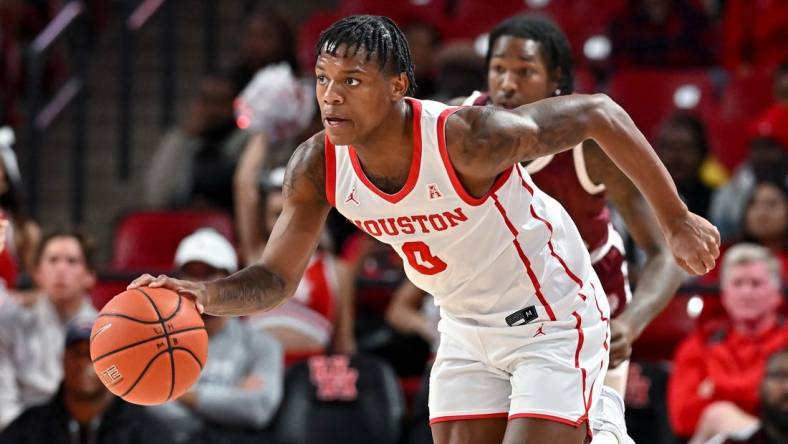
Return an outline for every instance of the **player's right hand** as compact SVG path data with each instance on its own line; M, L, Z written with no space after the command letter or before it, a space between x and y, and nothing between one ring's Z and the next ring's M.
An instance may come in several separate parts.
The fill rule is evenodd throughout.
M206 301L207 295L205 283L176 279L162 274L156 277L149 274L144 274L134 280L127 286L127 290L143 287L157 288L157 287L169 289L181 295L187 296L194 300L198 311L201 314L205 312L204 306Z

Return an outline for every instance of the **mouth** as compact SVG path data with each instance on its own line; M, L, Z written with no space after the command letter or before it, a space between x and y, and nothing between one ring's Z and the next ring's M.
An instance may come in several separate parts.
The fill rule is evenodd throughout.
M350 123L350 120L336 117L325 117L324 119L324 123L327 128L337 128L347 124Z

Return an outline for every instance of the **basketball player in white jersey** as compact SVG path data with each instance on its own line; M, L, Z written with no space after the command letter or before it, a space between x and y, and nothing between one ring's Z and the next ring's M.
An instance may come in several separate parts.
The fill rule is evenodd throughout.
M713 268L720 243L716 229L704 219L686 210L665 168L625 112L604 95L551 98L509 111L482 107L456 108L406 97L414 88L412 63L403 34L389 18L373 16L348 16L323 32L317 45L316 91L325 129L302 144L291 159L285 184L285 206L260 261L225 279L199 283L142 275L129 286L163 286L194 297L199 308L210 314L232 316L274 308L292 295L312 254L331 205L370 234L391 245L403 259L409 280L434 296L441 312L441 341L431 376L430 415L436 443L585 443L591 435L588 426L607 366L609 339L609 308L579 233L561 206L536 188L519 162L569 149L586 139L594 139L648 198L677 262L688 271L700 275Z

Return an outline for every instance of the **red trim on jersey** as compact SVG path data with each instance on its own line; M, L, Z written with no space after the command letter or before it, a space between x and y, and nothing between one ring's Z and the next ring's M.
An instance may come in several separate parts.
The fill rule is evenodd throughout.
M562 257L555 252L554 246L552 241L553 233L553 228L551 223L537 214L532 204L530 206L530 212L533 217L541 222L545 225L549 232L548 246L551 256L558 260L566 273L579 287L583 288L583 283L568 267ZM521 182L528 192L533 196L533 189L525 180L519 168L517 168L518 175L520 176Z
M437 123L437 135L440 154L451 182L455 190L464 202L472 206L477 206L482 204L506 182L511 174L513 167L506 170L499 174L489 191L479 198L473 196L469 194L459 179L452 163L449 157L446 145L445 132L445 125L448 117L452 114L463 107L453 107L445 110L440 114Z
M582 424L588 420L587 415L581 416L578 420L574 421L567 419L555 416L543 414L531 413L518 413L520 414L515 414L508 417L509 420L524 418L530 418L546 420L557 422L574 427L578 427Z
M518 232L508 217L503 207L498 198L497 194L493 193L492 196L495 202L496 207L503 218L507 226L514 237L512 241L522 262L526 268L527 274L535 290L535 294L542 305L545 309L551 321L556 321L555 314L541 291L541 286L538 281L538 279L532 269L530 261L523 251L518 239Z
M332 206L336 206L335 201L336 179L336 159L335 146L330 141L326 133L324 142L325 148L325 191L328 202Z
M500 413L475 414L444 416L432 418L429 420L429 424L432 425L436 423L452 421L482 419L503 418L507 418L508 414L507 412L502 412Z
M382 198L391 203L397 203L409 194L416 185L420 170L422 150L422 143L421 122L422 106L419 100L408 98L405 99L411 106L413 117L413 149L410 169L408 177L406 182L400 190L393 194L389 194L381 190L369 180L367 176L364 172L355 150L352 146L348 146L348 151L352 165L358 177L369 189Z

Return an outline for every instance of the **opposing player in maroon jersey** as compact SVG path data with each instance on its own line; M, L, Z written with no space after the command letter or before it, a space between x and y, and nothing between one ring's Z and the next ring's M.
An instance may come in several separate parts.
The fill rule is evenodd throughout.
M462 414L435 424L432 433L437 443L585 443L590 435L589 421L607 364L607 302L596 298L598 282L579 234L561 206L536 188L518 163L567 150L586 139L594 139L648 198L676 261L688 271L700 275L714 267L719 251L719 233L708 221L690 212L681 201L668 173L626 112L604 95L550 98L509 111L486 107L451 108L406 97L414 91L413 67L403 33L389 18L373 16L353 16L342 19L323 32L317 46L316 93L326 129L301 145L289 163L284 188L285 204L260 261L227 278L206 282L188 282L161 276L142 275L129 286L162 286L192 297L207 314L231 316L272 309L293 295L313 252L330 207L335 204L348 219L363 219L370 229L386 224L379 238L395 246L429 291L444 298L442 323L453 330L442 330L441 345L454 341L444 352L445 371L436 380L454 388L430 394L431 401ZM420 232L411 223L406 231L393 230L391 221L424 218L426 208L440 229ZM411 194L420 177L420 159L443 196L431 202L428 182ZM463 414L485 413L478 406L494 395L496 413L470 419ZM357 178L368 189L363 198L358 184L355 203L342 204ZM452 254L457 249L473 252L477 247L496 251L492 255ZM443 215L450 220L453 213L464 225L438 224ZM490 359L510 363L511 367L491 364ZM571 405L571 416L556 406ZM492 347L499 353L484 357ZM546 335L536 334L542 324ZM500 269L512 270L503 277Z
M590 252L592 263L608 297L612 319L611 370L626 362L631 352L631 346L647 325L667 304L680 284L681 273L661 235L655 219L639 191L593 140L587 140L570 150L533 160L525 167L539 188L559 201L571 216ZM564 34L556 25L544 18L533 16L516 16L502 22L490 32L487 56L488 78L488 93L476 93L464 100L475 105L490 105L510 109L550 97L572 94L574 75L569 44ZM639 275L638 284L633 297L630 292L622 241L612 226L607 205L608 197L622 217L630 234L648 257ZM613 377L612 386L622 393L625 386L625 378L610 370L607 378Z

